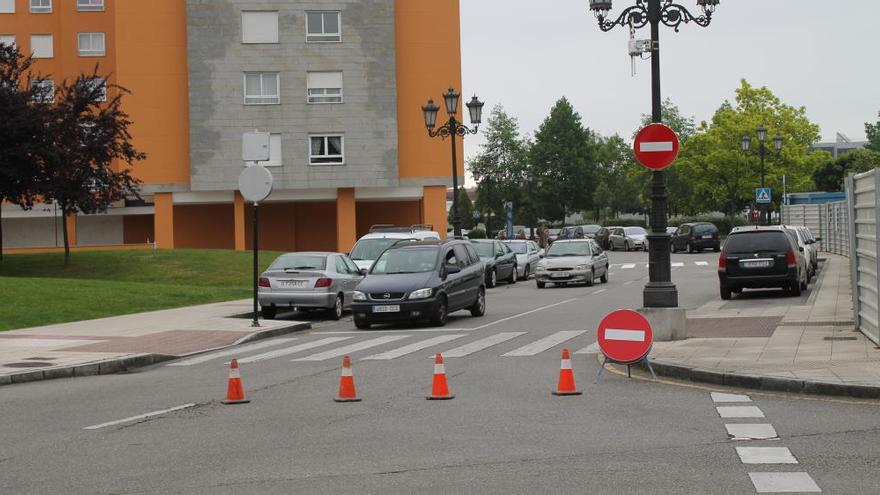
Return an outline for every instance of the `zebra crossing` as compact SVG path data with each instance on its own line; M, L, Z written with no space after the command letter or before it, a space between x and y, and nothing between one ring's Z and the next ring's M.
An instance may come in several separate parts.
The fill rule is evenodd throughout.
M394 335L369 333L326 336L322 333L308 334L297 337L279 338L202 354L168 364L167 366L182 367L191 366L225 358L225 364L234 356L240 364L256 363L281 358L291 358L290 362L319 362L350 355L355 360L367 360L384 361L392 360L430 349L430 357L439 351L446 358L461 358L491 349L502 344L515 341L520 345L514 349L497 355L503 358L532 357L551 350L586 334L587 330L553 332L549 335L531 336L528 331L510 332L501 332L479 337L471 333L444 333L432 336L406 331ZM594 340L591 336L585 341L580 338L575 354L598 353ZM391 349L376 349L384 346L391 346ZM372 354L363 351L380 351Z

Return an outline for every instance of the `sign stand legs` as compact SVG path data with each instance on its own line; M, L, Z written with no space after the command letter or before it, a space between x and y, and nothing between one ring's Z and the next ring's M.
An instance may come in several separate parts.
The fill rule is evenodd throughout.
M649 359L647 355L640 360L630 363L623 363L609 359L608 357L605 357L603 363L599 367L597 375L594 384L598 382L605 368L605 365L609 363L614 364L626 364L627 368L627 374L628 378L631 378L631 367L633 364L644 363L650 372L654 380L658 379L657 378Z

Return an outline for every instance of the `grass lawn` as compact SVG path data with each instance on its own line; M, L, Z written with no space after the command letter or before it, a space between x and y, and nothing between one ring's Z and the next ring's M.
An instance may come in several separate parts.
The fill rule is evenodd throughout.
M0 265L0 292L3 302L0 306L0 331L48 324L59 323L245 298L251 295L252 253L223 250L179 250L151 251L94 251L72 252L70 265L64 268L63 253L50 253L5 255ZM263 269L281 253L261 251L260 264Z

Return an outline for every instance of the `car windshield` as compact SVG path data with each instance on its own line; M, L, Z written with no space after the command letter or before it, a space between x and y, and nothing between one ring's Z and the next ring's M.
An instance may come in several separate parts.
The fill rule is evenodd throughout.
M584 234L594 234L600 230L602 228L598 225L587 225L582 227L582 230Z
M590 247L588 242L557 242L552 245L547 252L545 257L586 256L590 254Z
M473 247L481 258L490 258L494 257L494 243L488 242L476 242L472 243Z
M386 249L402 239L395 238L375 238L373 239L362 239L358 241L351 252L350 258L353 260L375 260Z
M522 242L518 243L509 243L508 246L514 253L519 254L527 254L528 249L526 244Z
M435 269L437 255L438 251L438 247L422 247L424 248L406 249L392 249L383 253L375 263L371 270L370 274L392 274L429 272Z
M326 266L326 256L320 255L308 255L292 253L293 254L285 254L280 256L270 265L269 270L324 270Z
M646 235L647 233L644 228L640 227L628 227L624 229L624 231L626 235Z
M696 225L693 230L696 235L714 234L718 230L712 225Z
M790 245L787 239L786 234L780 231L760 231L756 232L737 233L730 236L725 243L725 251L729 253L746 253L769 252L784 252L790 250Z

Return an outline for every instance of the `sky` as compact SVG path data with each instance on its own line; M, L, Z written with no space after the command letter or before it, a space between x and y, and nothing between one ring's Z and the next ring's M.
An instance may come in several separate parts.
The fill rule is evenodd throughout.
M697 123L709 119L723 101L732 99L742 77L756 87L766 86L788 105L806 107L808 117L821 128L822 140L834 140L837 131L854 140L864 140L864 122L876 122L880 105L880 65L876 52L880 2L872 0L721 0L709 28L684 23L677 34L670 27L660 26L662 98L671 98L684 115L694 117ZM519 121L523 134L533 134L557 99L565 95L581 115L586 126L606 136L616 133L629 139L644 115L650 113L650 60L636 60L636 77L631 77L631 63L627 51L629 31L618 27L610 32L601 32L586 0L461 0L461 24L463 92L468 98L475 93L486 103L484 115L498 102ZM484 135L466 136L465 153L468 158L478 154ZM612 16L635 4L635 0L614 0ZM700 12L695 0L676 0L694 13ZM651 38L648 26L635 32L637 40Z

